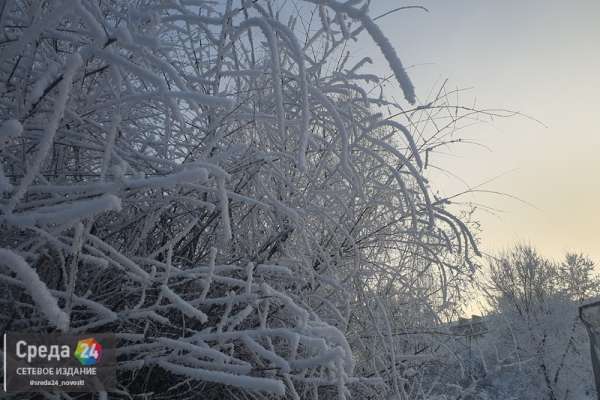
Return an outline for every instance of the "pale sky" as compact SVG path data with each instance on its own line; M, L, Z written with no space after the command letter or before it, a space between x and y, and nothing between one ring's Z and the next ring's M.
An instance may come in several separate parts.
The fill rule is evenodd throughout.
M469 104L475 97L480 107L512 109L539 119L546 127L524 118L497 119L491 124L483 124L464 130L463 135L489 147L491 151L478 146L460 145L443 151L450 154L436 156L437 164L448 169L472 186L501 175L483 188L519 197L533 207L504 196L478 194L463 198L500 210L495 216L481 211L477 216L482 224L482 247L485 252L494 252L506 248L519 241L530 242L545 256L558 259L568 250L587 253L600 265L600 113L600 1L516 0L489 1L475 0L442 0L407 3L390 0L373 0L370 15L376 16L396 7L412 4L423 5L431 11L405 10L379 19L378 23L395 47L405 66L417 64L409 72L419 96L425 99L432 87L448 77L450 88L474 88L462 97ZM457 179L435 174L432 186L445 194L463 191L466 185ZM375 54L366 40L357 44L361 54ZM383 63L383 58L375 58L376 63Z

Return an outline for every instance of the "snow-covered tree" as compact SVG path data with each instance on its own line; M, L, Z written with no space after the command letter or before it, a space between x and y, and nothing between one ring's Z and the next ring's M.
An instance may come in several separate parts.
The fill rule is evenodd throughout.
M1 140L0 199L0 322L4 331L115 332L119 342L119 396L127 398L149 392L158 398L257 398L262 396L364 398L412 398L413 361L421 357L423 340L403 333L435 325L443 314L455 312L457 296L474 269L471 258L479 252L466 224L447 210L447 201L433 196L423 173L433 149L443 143L460 117L454 112L441 116L447 106L443 94L417 107L415 91L394 48L368 14L368 2L320 0L290 2L226 1L34 1L8 0L0 10L0 136ZM351 57L346 48L359 34L367 34L380 49L409 106L387 100L382 89L387 80L364 71L371 60ZM428 136L425 126L439 117L446 121Z
M563 293L576 302L581 302L600 296L600 278L595 271L595 263L587 256L583 254L573 253L567 253L563 261L558 266L558 275L559 285Z
M597 275L593 273L593 262L585 256L567 253L563 262L557 263L542 257L531 245L518 245L490 261L488 300L491 307L485 321L489 332L477 342L479 369L476 374L481 382L489 386L489 391L499 398L582 399L596 398L589 354L589 341L583 325L578 316L578 304L597 293Z

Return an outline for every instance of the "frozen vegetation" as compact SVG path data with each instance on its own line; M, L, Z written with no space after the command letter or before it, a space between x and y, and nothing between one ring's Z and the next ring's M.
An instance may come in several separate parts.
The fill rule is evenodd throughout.
M2 331L91 333L114 332L118 339L118 390L108 398L205 399L507 399L586 399L595 396L585 334L576 318L576 302L597 294L597 285L582 293L556 268L551 289L544 280L542 293L512 293L504 286L503 264L497 264L488 291L492 310L484 323L488 333L468 341L453 329L467 288L472 287L482 263L469 210L450 209L450 200L435 194L424 174L437 147L457 141L455 129L478 111L454 103L454 94L443 87L422 105L393 45L369 15L367 1L172 0L48 1L0 1L0 325ZM372 41L389 65L389 76L374 76L369 70L370 60L348 51L359 35ZM401 103L387 97L385 86L397 86L406 98ZM84 398L42 393L44 398Z

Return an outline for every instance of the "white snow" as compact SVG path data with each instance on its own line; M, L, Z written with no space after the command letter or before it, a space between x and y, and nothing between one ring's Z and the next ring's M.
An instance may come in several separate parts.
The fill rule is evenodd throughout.
M14 208L19 200L23 197L29 186L33 181L50 149L60 121L63 116L74 76L77 71L82 64L82 59L79 53L74 53L67 60L62 80L59 85L59 94L55 102L53 111L49 121L47 122L45 132L33 162L27 170L27 174L24 176L6 208L7 212L11 212Z
M212 382L220 383L246 389L251 391L271 393L282 397L286 392L284 383L278 380L269 378L263 378L244 375L237 375L219 371L214 371L197 368L191 368L160 360L158 365L171 372L176 374L183 375L190 378Z
M45 283L41 281L35 270L26 262L24 258L8 249L0 248L0 264L1 264L11 269L26 288L29 294L39 309L56 328L63 331L67 329L69 324L69 317L59 307L56 299L52 296Z
M162 291L163 295L180 311L184 314L191 318L197 318L200 322L205 323L208 321L207 315L187 302L166 286L162 286Z
M448 131L434 132L426 106L409 111L386 96L389 78L398 80L409 103L417 97L394 49L369 16L369 0L228 1L195 1L99 2L81 0L53 3L17 2L0 13L0 27L6 39L0 54L0 226L0 285L30 294L0 308L0 320L33 333L46 329L37 314L46 316L52 325L76 333L113 330L121 342L117 369L136 376L151 366L163 378L120 387L122 397L182 397L190 387L209 388L214 398L235 394L238 398L408 398L416 392L434 398L438 391L423 364L451 366L447 373L468 371L467 363L447 336L413 332L440 329L439 320L457 314L465 282L472 278L476 241L465 222L451 214L442 198L431 199L432 188L423 175L422 150L448 138ZM389 63L375 73L362 70L370 61L354 47L361 31L371 36ZM502 366L524 366L523 360L508 360ZM486 372L498 366L486 358Z
M108 194L89 200L85 200L45 207L38 208L35 212L15 213L0 218L14 225L27 226L66 223L71 221L89 217L108 211L121 211L121 201L118 197Z

